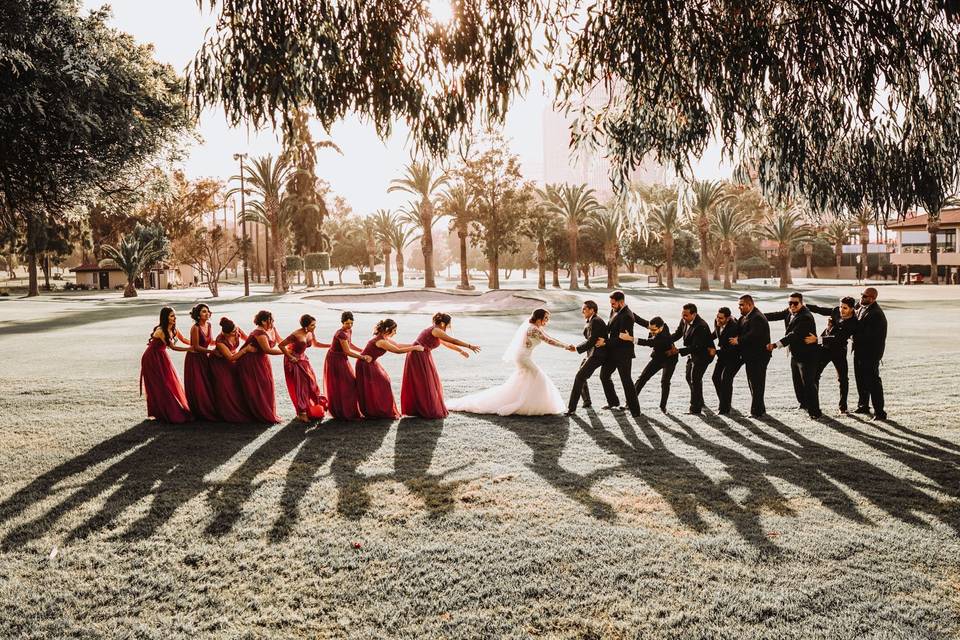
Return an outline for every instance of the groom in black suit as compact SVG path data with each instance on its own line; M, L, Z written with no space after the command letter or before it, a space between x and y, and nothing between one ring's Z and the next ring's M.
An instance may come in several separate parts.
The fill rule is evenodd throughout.
M585 341L576 346L576 351L586 355L575 377L568 405L568 415L575 413L579 399L582 397L584 409L592 406L590 394L587 382L596 369L600 368L604 364L606 350L604 346L607 335L607 324L598 316L598 305L593 300L586 300L583 305L581 310L586 322L583 332Z
M620 404L611 376L615 370L618 372L626 399L627 407L634 416L640 415L640 409L631 374L632 362L635 356L634 342L618 339L621 333L627 333L632 336L634 332L634 315L625 302L625 294L618 290L610 294L611 313L607 327L609 338L606 344L606 358L600 370L600 377L607 403L605 409L617 409Z
M686 379L691 393L689 409L688 413L698 415L702 412L703 402L702 380L706 370L713 359L715 349L708 324L699 316L697 306L691 302L683 305L682 320L676 331L671 337L674 342L683 339L683 348L679 349L675 347L670 351L671 355L677 355L688 356L686 368Z

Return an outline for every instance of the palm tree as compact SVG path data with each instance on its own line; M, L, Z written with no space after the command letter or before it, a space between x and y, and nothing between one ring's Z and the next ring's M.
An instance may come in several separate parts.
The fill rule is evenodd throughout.
M417 230L405 224L403 219L397 216L393 225L389 230L388 236L391 247L396 254L396 264L398 277L397 287L404 287L404 251L417 237Z
M127 277L127 284L123 292L124 297L137 297L135 279L169 254L169 242L161 228L147 226L137 223L133 231L122 236L117 246L103 245L101 249L104 255L113 260Z
M418 215L417 223L421 231L421 248L424 256L425 288L432 288L436 286L433 265L433 248L432 229L435 218L434 198L438 192L448 181L448 176L442 171L435 175L435 167L427 160L420 162L412 160L405 169L404 177L392 180L387 192L402 191L411 194L420 198L416 211Z
M618 284L618 269L620 242L624 227L624 218L616 201L607 206L597 210L591 220L591 227L603 244L607 275L607 288L616 288Z
M700 291L709 291L708 266L709 240L710 222L714 209L725 196L723 185L717 181L704 181L696 180L691 183L689 191L684 201L686 216L696 230L698 235L700 248Z
M851 234L850 222L842 218L837 216L831 219L821 232L824 239L834 247L836 264L836 278L839 279L841 266L843 245L847 242Z
M792 249L802 241L811 239L813 235L809 226L805 224L802 210L796 206L788 206L779 211L761 228L761 232L764 237L777 243L778 249L778 260L780 275L779 288L786 289L792 282L790 275L790 259Z
M863 207L856 211L853 218L854 228L858 232L861 248L861 267L862 279L866 279L868 275L868 256L869 234L869 226L874 220L873 215L867 207Z
M600 205L594 195L594 191L583 184L579 185L548 185L539 192L542 202L547 209L556 213L560 217L566 234L569 247L570 261L570 290L579 289L578 280L578 262L577 243L582 228L586 225Z
M375 220L371 217L367 217L362 220L362 229L366 245L366 249L368 260L368 271L372 274L375 270L375 262L378 245L377 225ZM376 286L374 281L371 286Z
M645 215L646 225L660 237L664 250L667 275L667 288L674 288L674 272L673 265L674 237L680 230L682 223L678 209L678 204L676 200L662 201L652 205L645 205L646 211Z
M456 232L459 239L460 267L460 283L457 287L458 289L469 290L474 288L470 284L467 263L467 239L469 235L469 225L473 218L473 202L467 187L461 183L450 188L442 195L440 203L441 211L450 219L449 229Z
M735 264L736 243L739 238L747 233L752 226L752 220L740 209L736 205L729 203L721 203L714 211L711 222L711 231L718 240L721 248L721 258L724 267L723 284L724 289L732 289L731 272L731 264Z
M391 242L390 235L396 223L396 218L394 214L386 209L379 209L373 214L372 219L375 229L376 239L380 246L380 249L384 257L384 287L391 287L392 285L390 258L393 248Z
M538 289L546 289L546 275L548 259L548 250L554 237L557 233L558 217L555 212L549 209L542 202L533 204L522 222L522 234L537 242ZM554 274L554 286L559 287L558 277L555 269Z
M286 282L282 247L286 246L286 235L296 205L294 199L288 197L285 188L293 170L286 155L277 159L270 154L253 159L244 165L246 183L257 199L247 203L247 210L241 213L241 218L250 222L258 222L269 226L272 243L273 263L275 277L273 291L281 292L286 290ZM232 176L231 181L240 181L240 176ZM228 197L239 190L234 189L228 192Z

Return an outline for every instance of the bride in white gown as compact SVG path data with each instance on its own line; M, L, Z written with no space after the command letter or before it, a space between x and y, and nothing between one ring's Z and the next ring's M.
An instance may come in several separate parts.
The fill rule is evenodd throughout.
M541 342L571 351L576 351L574 345L566 345L550 337L543 329L549 320L549 312L545 309L536 309L529 320L519 327L503 357L503 361L513 365L517 368L503 384L446 402L449 410L482 414L517 415L538 415L561 414L566 411L566 404L554 383L532 360L532 352Z

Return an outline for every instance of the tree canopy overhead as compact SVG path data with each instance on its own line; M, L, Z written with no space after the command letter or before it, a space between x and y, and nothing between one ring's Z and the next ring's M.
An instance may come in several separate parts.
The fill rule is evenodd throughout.
M528 70L543 60L553 72L559 103L580 114L572 136L577 143L604 143L621 178L650 152L682 169L717 138L730 158L746 162L767 193L783 199L803 194L815 207L853 208L856 203L896 210L905 185L914 190L910 177L886 177L922 147L921 137L955 133L960 122L960 34L955 0L849 0L844 2L691 0L452 0L453 17L445 23L433 19L426 0L316 0L197 0L220 13L217 26L197 55L188 78L196 107L222 102L230 121L260 124L290 115L299 104L310 104L327 127L350 112L371 120L382 136L396 119L407 122L421 147L441 155L453 138L482 119L501 122L514 95L526 87ZM937 147L960 148L960 135Z

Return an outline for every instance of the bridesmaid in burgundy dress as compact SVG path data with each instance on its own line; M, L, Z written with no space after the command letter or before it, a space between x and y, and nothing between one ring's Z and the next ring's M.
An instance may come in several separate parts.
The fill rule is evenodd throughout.
M306 314L300 317L301 328L295 331L280 343L279 347L287 356L284 361L284 371L287 389L297 414L297 419L304 423L322 419L329 404L326 397L322 395L314 370L305 352L311 346L318 348L328 348L332 345L318 342L315 337L316 320L313 316Z
M421 332L414 343L424 347L424 351L412 351L408 353L405 361L401 389L401 410L404 415L417 416L436 419L446 417L448 412L444 403L442 385L431 352L440 345L455 351L464 357L469 357L469 353L460 347L467 349L476 353L480 351L480 347L454 338L447 333L452 321L451 316L444 313L436 313L433 317L431 326Z
M141 360L140 388L142 396L145 386L147 401L147 415L159 421L169 423L185 423L193 419L183 387L167 352L167 347L174 350L187 352L189 348L174 345L178 338L185 343L176 328L176 315L171 307L163 307L160 312L159 324L155 327Z
M242 356L255 350L253 346L241 346L247 337L228 317L222 317L219 322L221 330L215 341L215 349L210 358L210 363L216 408L223 421L235 423L255 422L242 391L237 362Z
M251 332L244 343L244 347L253 347L253 351L240 359L237 363L242 390L252 415L259 422L277 423L281 421L276 412L275 388L272 369L268 355L284 355L283 351L276 346L280 340L274 325L273 316L269 311L261 310L255 315L254 322L257 328Z
M194 322L190 332L190 349L184 358L184 387L190 407L197 418L209 421L219 421L220 417L216 409L209 355L214 343L210 321L211 312L207 304L199 303L191 309L190 315Z
M391 319L385 319L377 323L373 337L362 351L362 355L370 356L371 362L361 359L356 363L356 373L359 407L364 416L368 418L399 418L400 414L393 397L390 377L377 360L388 351L392 353L403 354L413 351L423 351L424 347L419 344L397 344L393 339L397 332L397 323Z
M342 327L335 334L331 345L326 355L324 366L324 379L326 396L329 402L329 411L337 419L356 420L364 418L359 409L355 373L348 360L348 356L369 362L373 359L368 355L362 355L357 347L352 344L352 329L354 318L352 312L346 311L341 314Z

